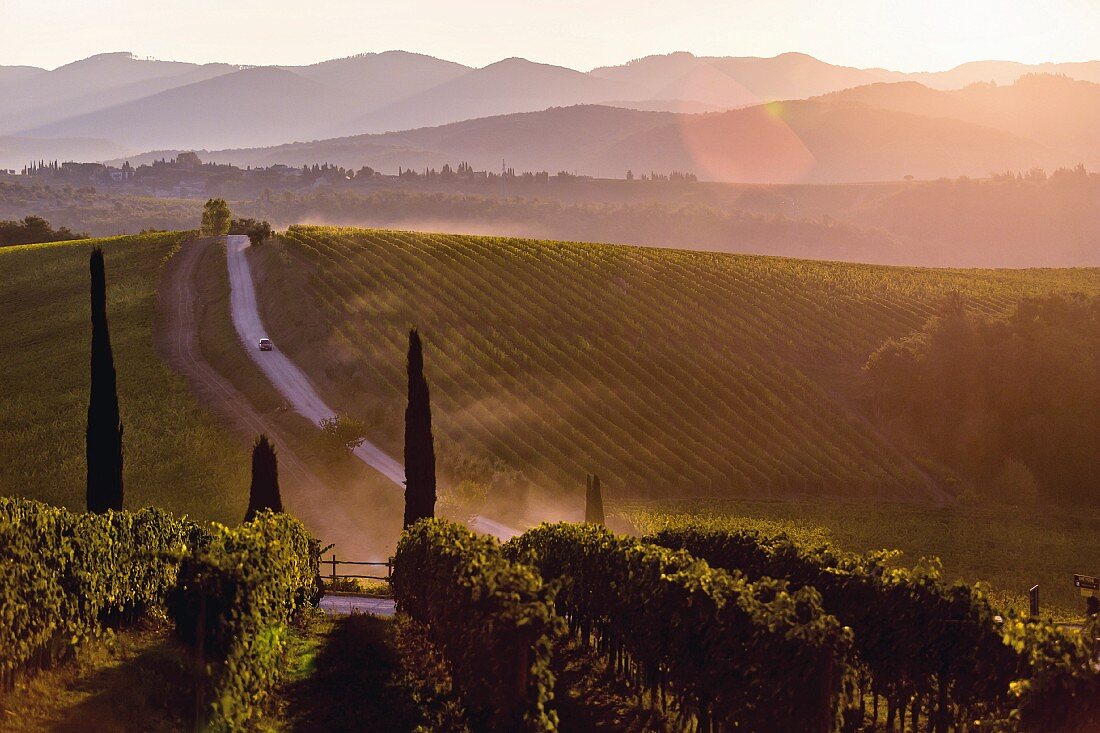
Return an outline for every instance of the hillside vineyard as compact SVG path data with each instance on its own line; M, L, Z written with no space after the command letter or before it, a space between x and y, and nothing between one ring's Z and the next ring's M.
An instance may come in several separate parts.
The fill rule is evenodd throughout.
M283 240L290 259L266 251L268 277L260 285L269 312L265 317L276 339L339 404L372 420L382 444L399 447L404 332L414 323L425 336L441 465L453 478L487 480L503 467L521 472L535 487L577 486L581 477L596 469L618 496L829 496L913 498L935 491L920 467L859 411L859 372L871 351L887 338L903 336L926 321L949 295L958 291L979 312L1000 313L1026 294L1100 290L1095 270L980 271L897 268L617 246L452 235L293 226Z

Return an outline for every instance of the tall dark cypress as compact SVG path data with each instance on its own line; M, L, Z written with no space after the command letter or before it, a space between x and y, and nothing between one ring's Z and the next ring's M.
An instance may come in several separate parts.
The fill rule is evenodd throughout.
M277 458L274 447L265 434L260 434L257 439L252 452L252 476L248 508L246 514L245 521L251 521L258 512L265 510L276 512L283 512L278 480Z
M599 475L589 475L587 481L587 486L585 512L585 522L605 525L605 519Z
M90 257L91 323L92 329L90 375L90 393L86 437L87 479L87 507L90 512L103 513L110 509L121 510L123 505L123 434L117 394L117 385L106 311L105 269L102 249L94 247Z
M405 436L404 457L406 478L404 524L406 528L420 519L433 517L436 498L435 458L431 424L429 389L423 373L423 357L421 340L417 328L410 329L407 367L408 379L408 402L405 418Z

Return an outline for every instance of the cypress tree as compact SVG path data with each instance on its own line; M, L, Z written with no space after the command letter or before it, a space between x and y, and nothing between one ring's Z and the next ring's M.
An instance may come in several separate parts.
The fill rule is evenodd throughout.
M246 522L251 521L258 512L265 510L281 513L283 510L278 482L277 458L274 447L265 434L260 434L257 439L252 452L252 477L250 489L249 503L245 518Z
M86 436L87 482L87 507L89 512L102 513L110 509L121 510L123 505L123 434L117 394L117 383L106 312L105 268L102 250L98 247L93 247L90 258L91 321L92 329L90 373L90 392Z
M587 477L587 486L585 512L585 522L605 525L605 520L600 483L599 475L591 475Z
M433 517L436 497L435 458L431 424L429 389L423 373L423 357L421 340L417 329L410 329L407 366L408 382L408 401L405 418L405 434L404 457L406 476L404 526L407 527L420 519Z

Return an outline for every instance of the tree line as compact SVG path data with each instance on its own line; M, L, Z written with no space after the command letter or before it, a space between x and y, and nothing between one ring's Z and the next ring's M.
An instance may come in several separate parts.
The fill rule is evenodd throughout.
M54 229L50 222L39 216L27 216L20 221L0 220L0 246L7 246L36 243L77 240L89 238L89 234L75 232L64 226Z
M870 407L885 421L916 436L936 458L950 467L962 481L961 490L970 485L1004 502L1030 504L1040 499L1081 502L1096 500L1096 457L1100 452L1100 298L1074 294L1024 299L1006 316L992 317L975 313L958 297L951 298L923 328L900 340L889 340L871 355L865 369Z

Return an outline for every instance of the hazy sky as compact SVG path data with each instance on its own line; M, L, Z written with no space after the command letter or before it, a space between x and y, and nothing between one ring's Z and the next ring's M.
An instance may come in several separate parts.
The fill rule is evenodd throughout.
M513 55L585 70L650 54L684 49L703 55L771 55L795 49L834 63L857 66L881 66L905 71L945 69L968 60L1007 59L1026 62L1100 59L1100 0L613 0L0 0L0 65L27 64L51 68L99 52L123 50L163 59L250 64L302 64L364 52L401 48L478 66Z

